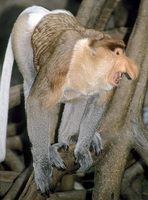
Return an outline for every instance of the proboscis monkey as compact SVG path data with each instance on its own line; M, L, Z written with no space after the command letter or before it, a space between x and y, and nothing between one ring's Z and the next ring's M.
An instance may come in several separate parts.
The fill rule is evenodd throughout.
M14 58L15 58L18 66L24 78L24 86L25 104L29 137L32 144L33 163L37 187L41 194L48 195L52 187L51 181L52 173L52 164L59 168L66 168L58 152L59 147L64 146L65 148L74 141L77 140L75 151L76 162L80 163L79 173L86 170L92 165L92 159L89 151L90 145L95 149L98 155L102 148L100 135L96 131L104 109L106 104L102 97L103 93L110 90L114 87L119 85L123 73L127 73L131 79L135 79L138 75L138 71L137 67L130 59L126 57L124 52L125 46L124 42L120 40L111 38L102 32L86 28L80 24L70 12L63 10L56 10L51 12L41 7L33 6L23 11L18 18L15 23L9 40L4 62L0 86L0 160L3 161L5 157L6 133L8 110L9 92L11 72ZM59 131L59 140L57 144L51 145L49 140L50 128L50 115L53 107L59 102L64 102L65 104L61 125Z

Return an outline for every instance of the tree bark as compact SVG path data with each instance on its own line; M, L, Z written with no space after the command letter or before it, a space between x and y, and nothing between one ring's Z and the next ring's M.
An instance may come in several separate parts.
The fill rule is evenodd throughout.
M121 84L116 91L116 92L105 115L101 125L98 130L101 136L103 143L103 150L102 154L96 157L93 151L92 156L94 160L95 170L95 184L93 194L93 200L110 200L112 199L117 200L119 199L122 176L125 171L125 167L127 163L128 157L132 149L135 149L147 165L148 163L148 131L144 126L141 113L147 87L148 79L148 66L147 68L148 58L147 54L148 50L148 38L147 34L148 30L148 17L147 13L148 7L148 0L141 0L141 4L139 9L139 13L127 47L126 53L139 67L140 74L138 79L134 81L131 81L124 77ZM95 28L103 31L111 13L115 8L119 0L83 0L77 15L77 18L81 23L89 28ZM28 168L25 172L21 173L13 187L11 187L4 199L8 199L15 198L31 200L32 199L45 199L41 197L37 191L33 171L29 179L32 169ZM63 150L60 153L66 165L66 171L61 171L54 168L53 173L53 184L56 185L65 173L75 172L79 166L74 164L75 159L74 156L75 143L69 147L68 153ZM9 149L5 163L13 170L21 172L24 168L24 163L20 161L18 157ZM10 108L19 105L21 101L22 86L18 86L16 92L10 93ZM63 197L57 194L52 194L49 200L62 199ZM16 149L16 148L10 138L7 142L9 148ZM143 169L139 165L135 165L135 168L141 173L143 173ZM20 140L17 140L19 145L19 150L23 149L22 148ZM13 135L16 135L16 128L14 127ZM19 139L19 136L15 136L13 139ZM129 191L127 195L131 196L131 191ZM125 178L128 174L128 170L125 174ZM83 198L84 194L82 194Z
M23 161L11 150L7 148L6 151L6 157L4 163L13 171L21 172L21 171L25 169L25 165Z
M107 200L112 199L117 200L119 199L121 182L125 167L128 155L133 148L138 152L147 165L148 163L148 132L145 128L141 114L147 87L148 73L148 68L146 63L148 63L147 50L148 52L148 39L147 35L148 29L148 17L147 13L148 5L148 1L142 0L140 5L138 17L135 24L132 34L129 41L126 53L139 67L140 74L138 80L130 82L125 77L120 86L117 90L113 98L112 102L100 127L98 131L100 133L104 143L103 153L98 159L98 163L95 168L95 185L93 193L93 200Z
M18 199L19 196L22 191L21 189L23 188L26 183L32 171L32 166L31 166L27 168L26 168L23 173L22 172L18 178L17 178L12 186L8 192L3 199L3 200L7 200Z
M23 95L23 88L22 84L20 85L18 85L11 87L10 92L9 108L10 109L15 107L21 104Z
M141 194L142 192L142 182L144 179L144 170L142 166L139 162L137 162L134 164L129 168L125 171L121 186L121 194L125 199L132 200L134 199L138 200L142 200ZM139 189L140 187L140 191Z
M104 29L109 18L111 14L117 5L120 0L91 0L91 3L90 0L83 0L77 14L77 18L82 24L88 28L96 28L94 29L104 30Z

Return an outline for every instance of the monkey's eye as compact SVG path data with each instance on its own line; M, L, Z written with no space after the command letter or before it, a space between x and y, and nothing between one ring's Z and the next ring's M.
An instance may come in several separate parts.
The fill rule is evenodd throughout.
M123 54L123 50L120 48L116 48L114 51L114 53L118 56L122 54Z

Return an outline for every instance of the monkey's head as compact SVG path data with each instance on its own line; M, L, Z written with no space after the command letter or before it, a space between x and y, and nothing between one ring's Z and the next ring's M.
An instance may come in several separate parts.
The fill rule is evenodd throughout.
M123 41L118 39L114 39L107 36L106 36L99 40L90 38L81 40L76 46L78 47L77 53L77 60L76 62L77 66L81 63L83 64L80 66L79 73L82 72L85 79L89 83L91 87L97 87L100 89L110 90L111 89L115 86L119 85L122 78L123 74L127 74L129 79L133 80L137 78L138 74L138 68L125 54L125 45Z
M104 77L107 84L114 86L118 86L122 78L123 74L127 74L128 78L133 80L137 78L138 74L138 68L133 62L133 61L128 58L125 54L125 44L122 40L116 39L111 38L106 36L100 40L96 40L90 39L89 47L91 50L91 55L93 56L96 63L97 68L100 72L103 77L104 80Z

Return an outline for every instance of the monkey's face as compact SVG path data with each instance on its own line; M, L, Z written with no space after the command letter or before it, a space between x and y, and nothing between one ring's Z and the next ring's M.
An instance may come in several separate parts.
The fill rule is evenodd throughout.
M124 73L127 73L130 79L135 79L138 75L138 68L129 58L125 56L125 45L123 41L106 37L100 40L92 39L84 39L79 41L76 45L74 51L73 57L71 63L68 79L71 87L76 89L84 94L91 94L100 90L110 90L115 86L119 86L121 80Z
M114 86L118 86L120 84L120 80L121 80L124 73L128 74L128 77L133 80L137 78L138 74L138 69L136 65L125 55L125 45L123 41L121 40L114 39L107 37L103 39L98 41L93 41L92 39L89 45L91 49L91 54L94 59L94 65L96 69L96 74L98 74L98 79L100 87L102 86L105 89L110 89Z

